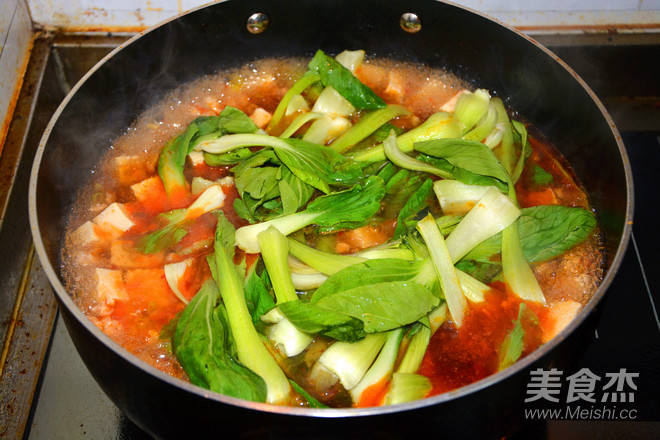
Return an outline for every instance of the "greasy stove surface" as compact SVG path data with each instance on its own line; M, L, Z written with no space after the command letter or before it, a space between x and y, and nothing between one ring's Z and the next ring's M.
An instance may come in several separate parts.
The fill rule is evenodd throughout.
M604 416L594 418L593 413L584 420L562 420L562 416L536 418L515 438L552 439L571 439L660 438L660 405L658 375L660 368L660 321L658 317L660 275L655 268L659 262L656 247L655 223L658 216L655 176L660 165L660 35L535 35L538 39L571 65L590 85L608 108L621 132L629 154L635 183L636 213L632 239L621 268L606 298L601 317L592 341L574 371L564 373L572 374L583 368L603 378L622 369L640 375L634 379L635 403L618 404L619 409L633 409L636 413L627 412L629 421ZM32 259L28 241L16 267L8 267L5 261L2 268L17 279L12 286L23 286L24 297L46 308L45 335L30 343L42 348L44 355L33 354L32 366L24 371L35 378L23 400L24 408L12 408L16 416L25 420L24 439L89 438L145 439L149 437L119 412L96 385L79 358L61 321L56 319L51 334L49 325L54 318L54 303L48 299L48 286L38 262ZM36 104L29 117L25 116L28 129L16 181L24 180L41 132L58 103L80 76L111 49L122 42L123 38L98 38L46 37L38 41L31 67L42 71L33 74L31 97ZM27 209L22 185L14 184L8 209ZM271 432L255 437L254 432L246 438L280 438ZM22 427L18 423L14 437L21 438ZM15 310L13 314L22 317L23 310Z

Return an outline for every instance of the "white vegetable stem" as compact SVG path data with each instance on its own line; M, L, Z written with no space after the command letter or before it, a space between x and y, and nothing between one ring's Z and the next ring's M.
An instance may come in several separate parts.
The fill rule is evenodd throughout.
M523 253L519 235L518 224L517 222L504 229L502 236L502 263L503 273L505 281L514 294L525 300L543 303L546 303L545 298L536 278Z
M204 214L224 206L225 195L220 185L216 184L207 188L186 210L186 214L185 219L194 219Z
M467 301L464 295L449 252L448 248L442 235L433 217L430 214L418 222L417 229L426 243L432 260L451 315L457 328L462 325L464 315L468 305Z
M292 280L288 262L289 244L287 238L273 226L258 234L258 241L262 251L262 257L271 280L278 304L291 301L297 301L298 299ZM268 328L266 334L281 351L288 357L300 354L309 344L313 338L309 335L300 331L282 315L279 320L272 326Z
M335 60L341 64L342 66L351 71L351 73L355 74L356 69L361 65L364 59L365 55L365 50L356 50L354 51L344 50L335 57Z
M376 360L364 376L356 386L350 390L351 397L354 403L359 403L363 393L370 387L380 383L384 383L390 379L393 372L394 365L396 361L403 331L403 327L387 332L387 339Z
M443 179L434 182L433 187L435 193L444 214L464 214L470 211L476 204L479 199L485 195L489 188L495 188L490 186L476 185L470 185L451 179Z
M344 387L349 390L356 386L365 374L380 351L386 340L386 333L371 333L361 340L353 343L339 341L332 344L321 356L317 362L337 376Z
M185 304L189 303L188 299L184 297L180 290L178 286L179 281L182 277L189 266L193 263L194 259L188 259L183 261L175 263L168 264L164 266L164 271L167 282L173 292L177 298Z
M323 113L331 117L344 116L348 116L352 114L356 111L355 107L338 92L334 88L327 86L320 94L312 109L312 112L316 112Z
M506 195L493 188L489 188L486 192L449 235L446 240L447 247L454 263L458 261L477 245L488 238L503 230L514 222L520 215L520 211Z
M385 399L384 405L394 405L424 398L432 390L432 385L429 378L418 374L399 372L393 374L388 392Z

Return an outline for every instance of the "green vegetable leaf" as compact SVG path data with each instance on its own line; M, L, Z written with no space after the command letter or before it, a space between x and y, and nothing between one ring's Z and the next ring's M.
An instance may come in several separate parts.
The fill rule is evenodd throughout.
M178 192L185 192L189 188L183 172L183 165L179 163L179 152L182 147L182 135L168 141L163 148L160 153L158 161L158 173L163 183L166 192L169 197Z
M256 269L258 264L255 261L247 272L245 280L245 291L246 303L256 330L262 333L266 326L261 319L261 316L270 310L275 306L275 302L269 292L268 274L264 271L263 277L258 276Z
M480 142L447 138L421 142L414 144L414 149L429 156L446 161L450 165L441 166L442 161L432 161L432 163L440 168L450 172L458 180L467 184L494 185L504 191L508 190L508 185L511 177L492 151L485 145ZM475 176L481 176L491 179L475 179Z
M257 125L243 112L231 106L226 106L217 118L217 128L224 131L227 133L255 133L258 129Z
M533 207L521 209L521 215L518 221L518 226L523 254L529 263L541 262L558 256L587 239L597 225L597 220L592 212L580 208L557 205L542 205ZM466 255L463 259L492 263L491 257L501 251L501 232L481 243Z
M137 245L137 249L144 254L149 254L158 252L166 249L178 243L188 232L182 224L186 214L186 209L177 209L166 213L160 214L159 218L167 222L164 226L140 238Z
M513 328L506 336L499 351L499 363L498 372L510 366L517 361L520 357L524 348L524 340L525 332L523 328L523 320L526 319L531 320L533 324L538 324L538 319L534 313L526 307L524 303L521 303L519 307L519 311L517 319Z
M330 192L329 185L354 185L362 176L362 170L358 164L327 147L295 138L283 138L283 144L275 149L278 158L302 181L326 193Z
M235 165L239 163L252 156L254 154L247 148L242 148L227 153L221 154L215 154L204 152L203 154L205 163L210 166L224 166Z
M314 192L314 188L295 176L287 167L281 167L281 178L278 182L278 187L281 200L282 210L282 215L286 215L294 213L308 202L311 198Z
M363 321L367 333L389 330L418 320L438 304L439 300L425 287L413 281L424 262L413 262L397 259L375 259L356 264L343 269L331 276L317 290L311 298L311 303L321 308L352 316Z
M514 142L520 145L520 155L511 176L514 183L517 182L521 175L527 158L531 155L532 151L531 145L528 141L528 135L526 127L519 121L512 120L511 123L512 131Z
M380 208L380 202L385 193L384 182L378 176L371 176L361 185L357 185L349 190L337 192L317 198L309 204L304 212L309 213L324 213L313 220L319 226L321 232L330 232L336 230L359 227L364 225L365 221L375 214Z
M534 185L541 186L546 186L552 184L554 180L553 176L537 164L535 164L532 170L532 180Z
M308 65L310 70L318 73L324 86L331 86L353 105L358 109L378 109L386 107L386 103L369 88L360 81L347 69L334 59L328 56L323 51L318 50L313 58Z
M349 315L362 320L364 324L364 331L368 333L382 332L406 325L419 319L434 308L439 300L425 287L412 281L393 281L376 283L358 288L351 288L335 293L313 303L321 308Z
M278 308L297 329L307 334L322 334L335 339L348 342L354 342L361 339L365 336L364 325L362 321L349 315L321 308L311 303L298 300L300 301L289 301L284 303L278 304Z
M192 383L222 394L254 401L263 402L266 398L266 385L263 379L252 371L236 361L236 354L224 307L218 304L219 296L218 288L213 281L209 280L202 287L181 314L173 338L173 348L178 360L189 377Z
M394 233L394 237L395 239L407 233L416 222L414 219L422 210L428 206L428 197L433 188L433 182L430 178L426 178L423 182L407 200L404 206L399 212L397 220L397 226Z
M289 378L290 385L291 383L292 388L306 400L310 408L329 408L328 406L322 403L316 399L303 388L295 382Z
M174 192L184 190L188 187L183 171L187 155L192 151L195 145L205 140L218 138L227 133L253 133L259 129L244 113L228 105L219 116L202 116L197 118L189 125L184 133L168 141L161 151L158 162L158 173L162 180L167 194L171 196Z

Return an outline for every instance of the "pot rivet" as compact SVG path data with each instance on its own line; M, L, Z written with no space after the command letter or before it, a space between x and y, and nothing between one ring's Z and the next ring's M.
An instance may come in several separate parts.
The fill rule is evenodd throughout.
M255 34L259 34L265 31L268 26L269 22L268 18L265 14L261 13L255 13L250 16L247 21L247 29L250 33Z
M422 26L419 18L416 14L412 13L403 13L400 19L400 25L403 30L409 33L416 33L420 31Z

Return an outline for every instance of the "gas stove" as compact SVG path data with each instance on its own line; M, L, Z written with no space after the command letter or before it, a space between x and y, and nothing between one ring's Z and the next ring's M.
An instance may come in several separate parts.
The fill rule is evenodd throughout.
M57 313L57 306L44 273L33 251L27 219L27 186L32 159L45 126L61 100L80 77L108 52L126 40L127 36L65 36L45 34L37 39L16 113L0 161L0 200L4 208L0 230L0 243L4 250L0 259L0 286L3 292L18 292L16 297L0 299L0 335L6 341L1 360L6 362L0 383L0 436L29 439L82 438L146 439L151 438L119 412L96 384L80 359ZM660 276L656 224L659 217L657 171L660 167L660 34L544 34L531 35L569 64L591 87L611 114L621 134L630 158L635 186L635 220L631 242L620 269L605 298L599 321L590 343L574 370L563 372L566 376L587 371L601 379L626 371L633 383L634 400L615 404L611 400L602 408L610 412L596 414L597 405L570 406L560 413L530 415L530 423L514 439L579 439L660 438ZM264 438L276 438L264 432Z

